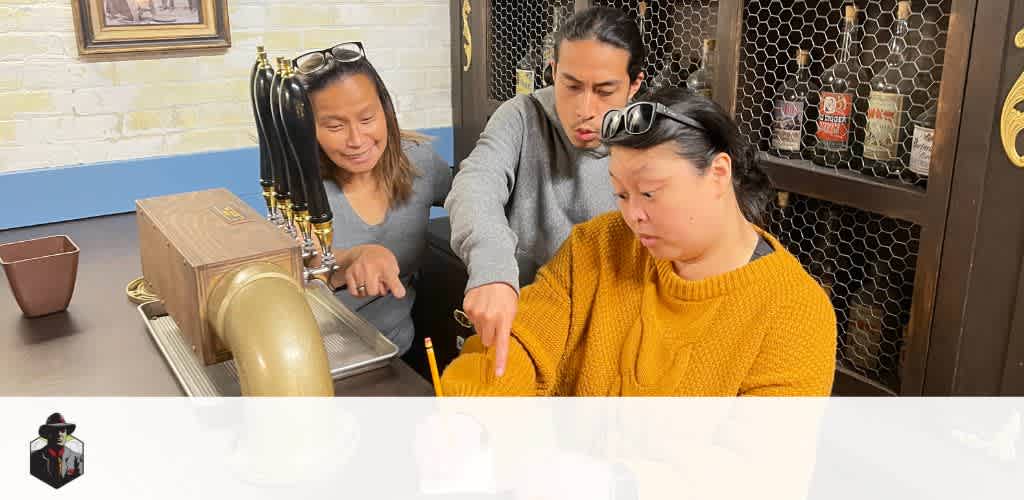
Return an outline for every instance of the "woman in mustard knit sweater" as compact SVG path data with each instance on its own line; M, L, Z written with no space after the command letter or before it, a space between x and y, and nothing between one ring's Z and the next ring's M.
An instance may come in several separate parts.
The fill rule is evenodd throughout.
M836 331L834 310L822 288L774 237L756 225L771 195L768 181L733 121L714 102L678 89L661 89L644 100L605 114L601 139L612 148L608 174L620 209L577 226L554 258L540 270L534 283L523 289L508 348L505 374L494 375L495 348L485 348L478 335L468 340L461 355L448 366L441 380L445 395L678 395L790 395L829 396L835 368Z

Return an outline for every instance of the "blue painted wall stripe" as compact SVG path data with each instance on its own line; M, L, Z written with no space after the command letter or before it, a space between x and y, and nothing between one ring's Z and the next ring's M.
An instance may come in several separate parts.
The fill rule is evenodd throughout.
M226 188L262 212L263 203L258 182L258 147L61 167L33 169L0 174L0 191L5 197L7 210L0 210L0 230L134 211L135 199L220 187ZM452 165L453 151L453 136L451 127L419 130L435 138L433 145L440 155Z

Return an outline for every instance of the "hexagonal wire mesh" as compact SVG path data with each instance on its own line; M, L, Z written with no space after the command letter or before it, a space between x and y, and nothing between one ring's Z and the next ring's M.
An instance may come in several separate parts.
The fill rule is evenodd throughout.
M715 37L717 26L718 0L689 1L685 2L669 0L648 0L644 2L632 0L597 0L594 5L614 7L626 11L633 19L637 19L648 51L644 67L646 78L642 91L655 87L664 86L685 87L688 76L700 68L702 55L703 40Z
M898 391L900 370L909 316L920 233L917 225L802 196L791 195L785 208L776 205L768 217L768 226L830 294L837 315L839 364ZM851 46L860 70L852 87L847 148L850 155L815 155L818 114L815 90L821 88L822 73L840 58L842 9L849 0L812 3L781 0L749 0L745 6L737 98L737 119L742 130L760 150L782 155L778 148L772 148L773 116L781 85L796 69L794 53L798 47L810 51L808 94L799 136L800 150L789 158L831 168L848 168L876 176L863 157L871 76L885 69L895 25L897 0L857 0L858 12ZM628 0L598 0L592 3L623 9L639 22L648 50L645 70L647 87L670 85L685 88L688 75L700 67L702 39L714 37L717 24L718 0L689 1L651 0L642 3ZM916 126L911 122L937 101L951 0L913 0L902 64L898 64L896 88L905 96L897 158L890 162L903 182L925 185L926 176L909 175L910 151ZM572 9L572 1L543 2L526 7L517 2L494 1L490 44L493 55L488 62L490 98L503 100L513 97L516 85L515 66L551 30L554 7Z
M534 87L538 89L546 86L543 76L545 67L544 46L546 37L553 37L552 33L557 15L566 20L573 14L576 0L532 1L528 2L515 0L492 0L489 21L489 55L487 63L488 71L488 98L503 101L511 98L516 94L517 80L517 68L524 64L535 72Z
M822 285L830 297L836 312L838 332L838 359L840 364L898 391L899 376L911 304L920 233L920 226L820 200L783 192L766 219L769 231L776 235Z
M844 44L845 7L851 0L796 2L785 0L750 0L745 5L737 98L737 117L741 128L760 149L781 157L815 163L821 167L850 169L871 176L898 179L904 183L925 186L951 6L951 0L912 0L904 29L900 26L898 0L855 0L857 9L849 44ZM809 51L809 76L806 86L797 84L797 48ZM793 94L785 89L806 92L806 105L783 105ZM917 146L924 155L912 155L917 133ZM779 133L773 141L773 128L791 131ZM848 57L844 58L844 47L848 48Z

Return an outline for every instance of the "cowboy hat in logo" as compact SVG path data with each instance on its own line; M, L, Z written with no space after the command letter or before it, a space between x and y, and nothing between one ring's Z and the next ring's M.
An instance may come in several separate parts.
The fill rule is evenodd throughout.
M47 418L46 423L40 426L38 430L39 437L30 442L30 472L33 476L55 488L60 488L65 484L81 476L84 472L84 443L73 436L77 425L71 423L67 423L60 413L53 413Z

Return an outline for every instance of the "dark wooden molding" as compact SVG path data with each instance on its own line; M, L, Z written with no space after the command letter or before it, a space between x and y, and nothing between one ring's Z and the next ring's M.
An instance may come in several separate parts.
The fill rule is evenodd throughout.
M972 51L968 67L964 102L952 181L952 187L941 261L923 392L927 395L994 395L999 393L1004 375L1019 278L1018 269L1024 248L1024 171L1011 165L1000 145L998 118L1006 93L1024 66L1024 51L1013 47L1013 33L1024 24L1024 6L1015 0L977 0L975 25L984 28L975 30L971 39Z
M1024 264L1024 179L1024 170L1010 167L999 142L999 112L1008 89L1024 67L1024 50L1013 47L1013 35L1024 26L1024 5L1018 0L950 0L936 130L927 190L894 180L871 177L851 171L819 167L807 161L796 161L760 156L761 164L776 188L915 224L920 228L910 321L898 386L884 387L864 377L839 370L836 387L843 392L873 394L899 393L903 395L1023 393L1024 327L1024 276L1018 272ZM459 90L453 85L453 99L462 99L456 105L456 156L468 154L491 115L501 103L489 98L487 66L491 7L489 0L474 0L474 71L460 75ZM742 88L738 88L747 0L717 0L717 25L707 27L718 41L718 73L714 84L715 100L734 116ZM577 12L602 2L579 0L574 3Z
M465 62L463 45L464 39L462 31L462 17L461 0L454 0L449 4L450 23L451 44L450 59L452 71L451 88L453 139L455 143L453 163L457 166L465 157L464 151L460 150L461 142L457 135L466 128L463 113L464 106L463 93L463 82L461 76Z
M952 3L950 23L943 65L943 77L940 91L936 133L934 138L928 190L924 206L924 215L915 276L914 292L906 360L901 370L901 394L921 394L924 386L928 351L933 333L932 322L938 287L943 242L946 236L946 227L957 147L960 134L960 119L964 106L964 96L977 0L959 0Z
M869 378L841 366L837 366L836 371L832 394L836 396L894 396L898 394L890 389Z
M741 35L744 7L744 0L719 0L718 24L716 32L718 52L717 71L714 93L715 99L731 117L735 115L740 52L742 44Z
M1001 386L999 391L1000 395L1013 396L1024 396L1024 259L1022 259L1020 272L1018 278L1018 286L1013 318L1010 329L1010 338L1003 370Z
M760 154L758 160L776 189L800 194L919 224L922 222L925 194L923 190L895 180L869 177L852 171L818 166L809 161L781 159L767 154Z

